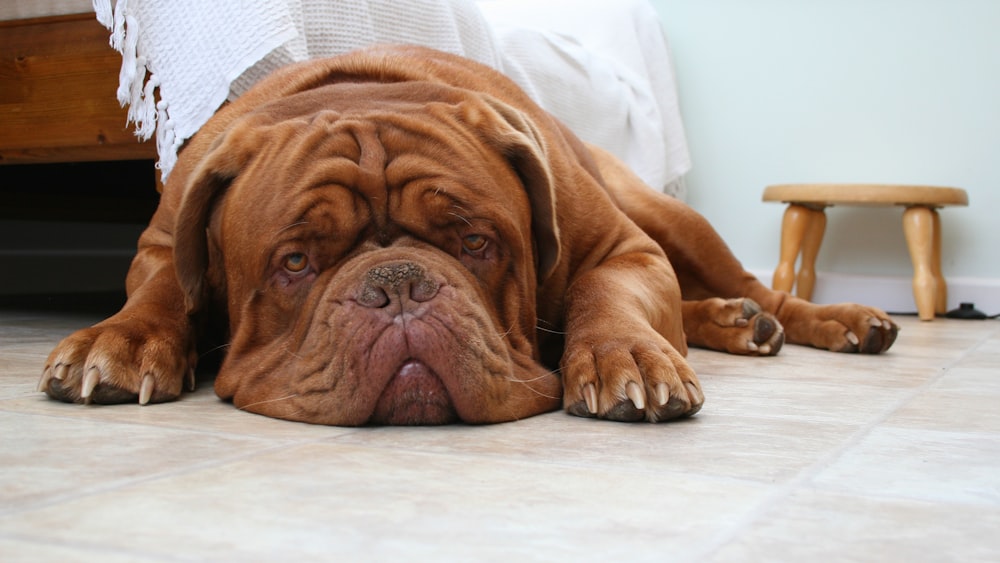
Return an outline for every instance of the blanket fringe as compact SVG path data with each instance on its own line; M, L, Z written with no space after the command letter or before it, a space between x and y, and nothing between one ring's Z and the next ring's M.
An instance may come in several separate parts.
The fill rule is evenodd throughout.
M97 18L98 22L108 28L111 28L113 24L113 15L111 3L111 0L93 0L92 4Z
M161 84L157 76L149 72L148 61L141 51L139 44L140 30L138 20L129 13L129 0L116 0L112 6L112 0L93 0L93 5L98 21L111 31L110 45L123 55L116 98L123 107L128 106L127 125L135 124L135 136L144 141L156 135L157 151L160 157L157 167L168 172L176 159L174 142L175 138L166 103L156 104L156 90Z

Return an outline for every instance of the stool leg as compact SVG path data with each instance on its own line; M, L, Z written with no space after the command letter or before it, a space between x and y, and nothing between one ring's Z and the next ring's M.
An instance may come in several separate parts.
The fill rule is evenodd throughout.
M795 265L810 218L811 210L804 206L792 203L787 208L784 214L782 223L779 262L773 276L772 289L779 291L790 292L795 282Z
M933 228L933 240L932 261L931 266L933 275L936 281L937 289L935 299L935 312L939 314L944 314L947 310L947 285L942 273L941 266L941 227L940 216L936 209L931 209Z
M906 209L903 214L903 227L909 250L914 271L912 286L919 317L923 321L933 320L936 305L937 291L937 281L933 273L934 243L934 231L933 210L926 207L913 206Z
M825 212L821 209L809 209L809 220L801 246L801 262L796 284L796 296L811 301L816 278L815 271L815 264L825 231L826 221Z

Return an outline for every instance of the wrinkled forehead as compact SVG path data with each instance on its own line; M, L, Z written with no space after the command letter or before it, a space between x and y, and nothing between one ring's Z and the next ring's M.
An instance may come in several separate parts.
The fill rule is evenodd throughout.
M448 152L483 152L475 149L482 146L476 135L461 123L461 108L481 103L476 93L440 84L425 82L399 83L353 83L329 85L293 95L263 106L246 118L261 122L265 131L259 156L267 156L268 152L281 152L279 158L283 164L298 164L288 160L290 156L305 155L312 157L327 155L360 162L365 149L378 153L377 145L383 145L389 156L399 156L393 153L428 153L443 160Z
M495 199L499 184L516 181L516 175L505 163L505 159L462 121L462 106L480 102L467 92L433 84L410 83L382 85L361 84L328 86L291 97L261 109L264 118L256 133L253 156L232 184L226 206L251 231L265 227L249 218L266 219L289 225L303 212L320 204L351 209L355 216L402 199L420 198L426 191L448 199L453 205L473 207Z

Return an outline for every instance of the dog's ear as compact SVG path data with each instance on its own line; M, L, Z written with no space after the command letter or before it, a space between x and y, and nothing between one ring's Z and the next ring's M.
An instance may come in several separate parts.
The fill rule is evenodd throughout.
M465 108L464 119L478 132L486 137L486 141L497 148L508 160L518 175L527 192L532 209L532 228L538 253L537 276L540 283L551 275L560 259L560 237L556 214L556 200L555 185L543 136L540 130L527 115L508 104L491 96L483 94L480 98L485 104L474 104Z
M189 314L199 310L208 296L206 281L209 257L207 228L216 203L252 158L259 139L261 126L252 118L245 118L233 124L213 142L186 180L180 205L175 218L174 233L174 261L180 287L184 293L186 307Z

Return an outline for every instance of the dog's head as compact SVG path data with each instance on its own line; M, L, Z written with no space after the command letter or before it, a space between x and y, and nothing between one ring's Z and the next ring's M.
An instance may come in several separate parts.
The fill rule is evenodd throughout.
M339 84L319 87L272 102L235 120L204 154L181 156L199 159L188 177L175 225L175 264L191 313L204 308L209 300L223 301L229 315L230 347L215 383L218 394L247 410L276 417L326 424L488 422L511 420L558 408L561 395L559 378L541 366L536 338L536 288L559 262L559 236L555 214L555 191L543 141L531 120L516 109L485 95L428 82L392 84Z

